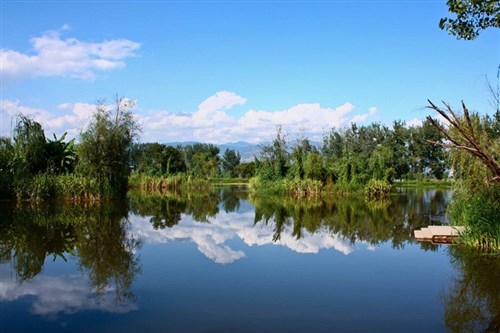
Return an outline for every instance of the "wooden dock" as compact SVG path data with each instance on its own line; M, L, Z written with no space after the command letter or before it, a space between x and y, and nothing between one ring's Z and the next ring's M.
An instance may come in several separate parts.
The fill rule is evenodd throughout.
M463 232L464 228L463 226L453 226L443 225L441 226L430 226L423 228L419 230L415 230L414 233L415 238L419 241L431 241L434 243L440 243L445 244L452 243Z

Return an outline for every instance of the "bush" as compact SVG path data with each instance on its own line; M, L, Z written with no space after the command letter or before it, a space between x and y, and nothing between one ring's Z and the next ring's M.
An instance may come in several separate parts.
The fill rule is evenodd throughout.
M364 191L366 196L371 199L379 199L386 198L389 196L391 189L391 184L384 180L381 180L371 179L365 187Z
M457 225L466 226L465 230L461 238L464 243L489 251L500 251L500 185L494 185L485 188L481 192L471 193L459 188L455 190L453 200L448 209L448 214L451 220L452 224Z

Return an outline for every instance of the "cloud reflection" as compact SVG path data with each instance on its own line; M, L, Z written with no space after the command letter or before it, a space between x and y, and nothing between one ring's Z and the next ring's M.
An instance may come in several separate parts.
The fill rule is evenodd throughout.
M219 264L229 264L246 256L242 250L233 250L225 243L229 240L237 237L249 246L259 246L271 244L286 247L298 253L317 253L322 249L334 249L346 255L354 251L353 245L348 241L337 235L329 233L326 229L311 233L304 230L300 239L292 235L292 226L286 226L279 240L273 242L274 228L274 223L254 225L254 211L243 213L221 212L214 218L209 219L209 223L195 222L191 216L183 215L180 223L170 228L156 230L149 221L149 217L131 216L131 227L130 231L134 236L142 239L147 243L166 243L172 241L188 240L196 244L199 251L207 257Z
M115 296L115 292L113 288L108 288L103 294L98 297L92 291L87 280L78 275L46 276L42 275L33 280L20 284L13 280L10 276L6 279L4 275L0 280L0 302L15 301L24 297L29 296L35 297L35 301L32 304L30 312L37 315L49 317L56 317L60 313L70 314L82 311L89 310L99 311L111 313L125 313L139 309L137 305L130 302L117 302ZM10 269L2 265L2 272Z

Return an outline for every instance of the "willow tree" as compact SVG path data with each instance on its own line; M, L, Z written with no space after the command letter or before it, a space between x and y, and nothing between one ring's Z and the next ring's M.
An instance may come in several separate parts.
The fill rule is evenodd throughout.
M137 102L126 98L116 98L114 106L106 105L104 101L98 103L96 112L87 128L80 134L81 142L77 147L78 164L77 168L82 175L96 179L99 187L101 194L109 196L121 196L125 195L128 185L128 177L130 173L131 155L131 149L133 142L139 131L139 127L133 116L133 110Z

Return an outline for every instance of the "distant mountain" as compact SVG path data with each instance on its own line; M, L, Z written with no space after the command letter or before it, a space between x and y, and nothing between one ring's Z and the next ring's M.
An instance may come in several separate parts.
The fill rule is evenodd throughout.
M254 144L242 141L219 144L215 144L215 146L219 147L221 157L227 149L231 149L239 152L241 156L241 162L249 162L254 160L254 156L258 156L259 152L260 152L260 148L258 144ZM170 145L175 147L179 146L183 147L184 146L196 144L201 142L188 141L186 142L170 142L165 145Z
M259 145L246 142L242 141L231 143L226 143L217 145L220 149L222 155L227 149L231 149L239 152L241 156L241 162L249 162L254 160L254 156L258 156L260 151Z
M260 150L260 145L242 141L237 142L218 144L213 144L220 148L220 156L222 156L226 149L231 149L239 152L241 156L241 162L248 162L253 161L255 156L259 156ZM175 147L180 146L184 146L196 144L201 142L188 141L184 142L175 142L165 143ZM321 142L311 140L310 143L318 149L320 149L322 144ZM292 145L296 143L293 141L289 143L289 150Z

